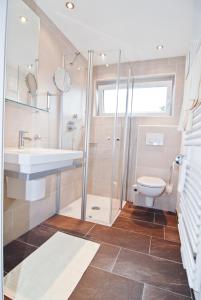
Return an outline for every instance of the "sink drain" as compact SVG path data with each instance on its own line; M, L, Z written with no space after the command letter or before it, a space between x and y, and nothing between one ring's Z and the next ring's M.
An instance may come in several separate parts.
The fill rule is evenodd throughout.
M98 206L94 206L90 209L95 210L100 210L102 209Z

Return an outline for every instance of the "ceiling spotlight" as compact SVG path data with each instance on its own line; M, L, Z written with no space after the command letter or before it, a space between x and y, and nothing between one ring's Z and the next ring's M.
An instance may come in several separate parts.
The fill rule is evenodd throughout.
M20 18L19 18L22 24L23 22L23 24L26 23L27 23L28 19L24 16L20 16Z
M165 47L163 45L159 45L155 47L157 48L156 49L160 51L161 50Z
M81 67L77 67L77 70L80 71L81 69Z
M109 66L109 64L106 64L107 69Z
M31 70L32 69L32 65L28 65L28 69Z
M68 1L67 3L66 1L66 6L69 10L73 10L75 6L73 2L72 1Z
M107 56L106 55L105 53L100 53L101 58L103 59Z

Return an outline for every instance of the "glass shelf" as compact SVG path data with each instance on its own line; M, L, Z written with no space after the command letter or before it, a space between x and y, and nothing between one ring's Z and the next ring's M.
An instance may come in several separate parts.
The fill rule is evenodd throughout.
M10 99L5 98L5 100L7 103L11 103L25 107L37 110L38 111L49 112L50 109L48 108L44 109L46 108L42 108L34 106L21 102L20 102Z

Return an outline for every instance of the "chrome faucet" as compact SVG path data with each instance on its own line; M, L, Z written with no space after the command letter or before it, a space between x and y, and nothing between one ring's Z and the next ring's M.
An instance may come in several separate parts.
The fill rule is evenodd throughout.
M34 140L35 141L44 139L39 135L41 134L35 134L33 138Z
M31 141L32 139L33 138L27 137L26 138L25 134L30 133L22 130L19 130L18 141L18 148L20 149L24 147L24 141L26 140Z

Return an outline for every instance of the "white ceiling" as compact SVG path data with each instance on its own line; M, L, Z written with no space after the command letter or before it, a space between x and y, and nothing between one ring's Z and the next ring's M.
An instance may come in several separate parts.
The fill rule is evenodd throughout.
M151 59L166 57L182 56L186 54L189 48L191 36L191 32L193 17L193 0L74 0L75 5L75 9L71 11L67 10L65 6L66 0L34 0L45 12L49 17L75 46L80 51L84 53L89 49L101 51L118 49L122 50L123 61L131 61ZM163 51L157 51L156 46L163 43L164 47Z

